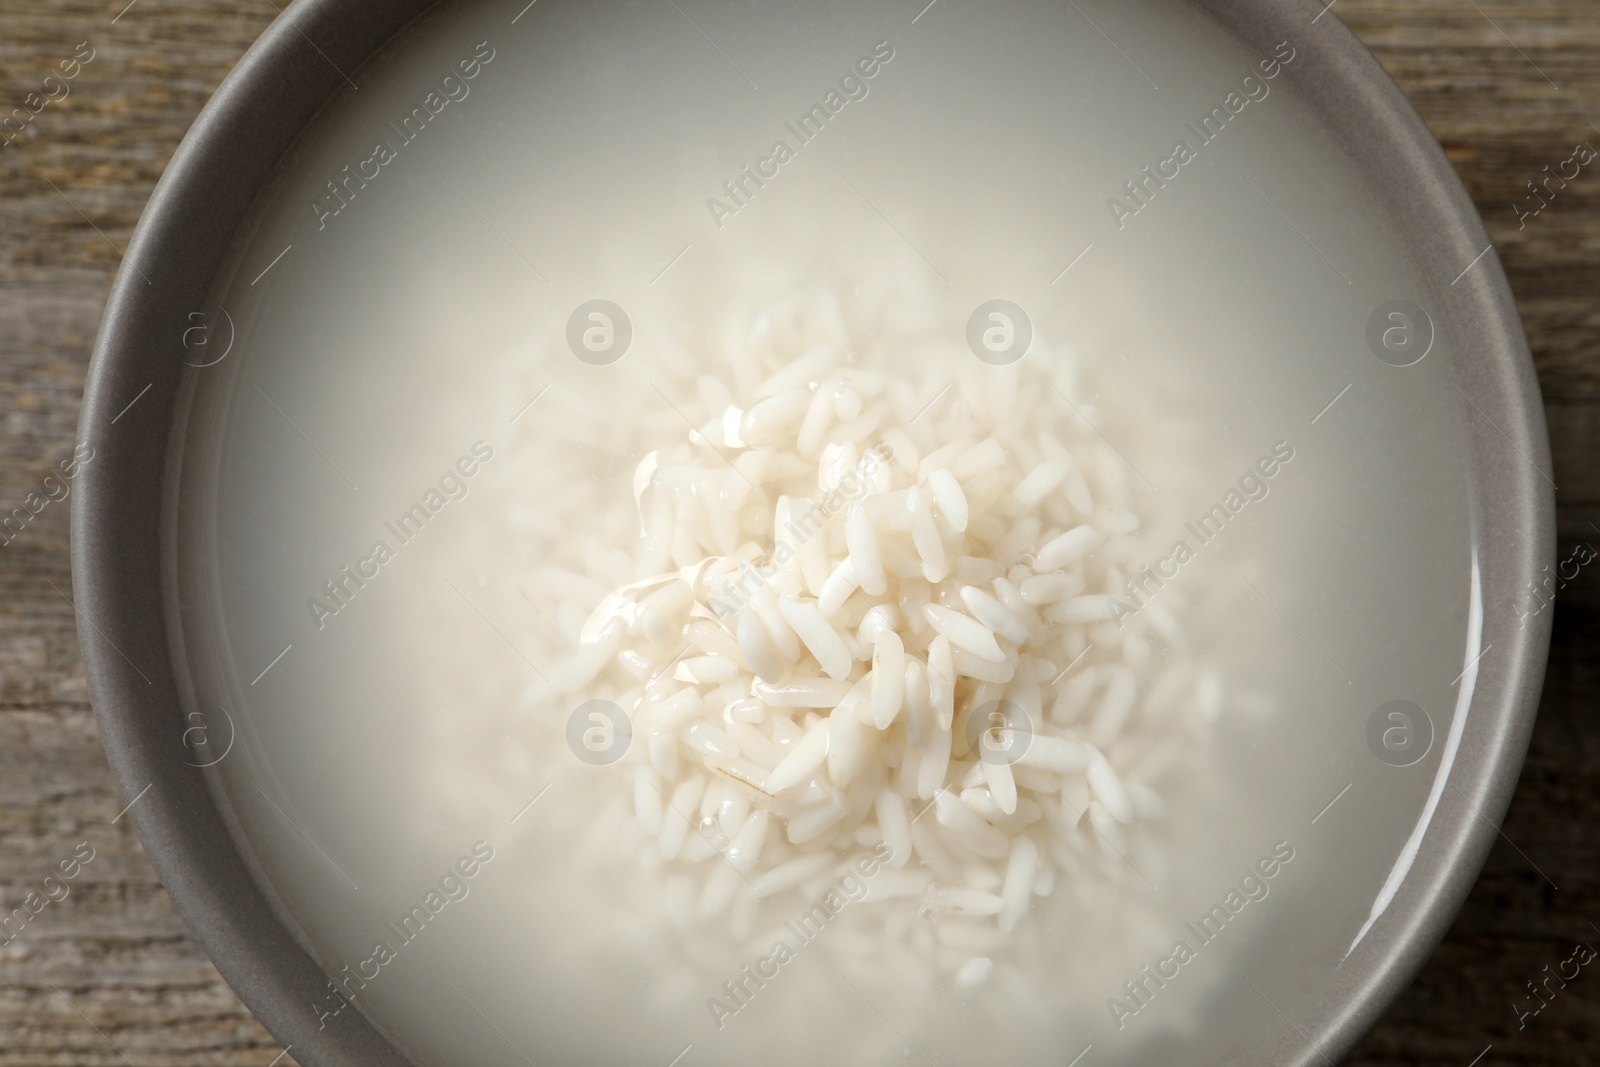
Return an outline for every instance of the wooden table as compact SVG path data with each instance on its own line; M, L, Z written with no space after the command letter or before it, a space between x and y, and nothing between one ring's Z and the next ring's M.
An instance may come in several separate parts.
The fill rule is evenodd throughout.
M224 1067L266 1067L282 1050L240 1004L189 935L119 811L86 694L70 603L66 504L52 504L0 553L0 900L10 909L82 840L98 850L71 892L0 952L0 1067L47 1064ZM71 451L89 349L109 283L143 205L183 132L235 60L276 15L272 0L56 0L0 0L0 104L10 109L85 41L95 57L0 158L0 497L8 511ZM1592 165L1523 229L1512 207L1530 180L1569 156L1580 140L1600 149L1600 5L1572 0L1339 0L1334 10L1377 54L1437 134L1485 218L1522 310L1549 412L1564 550L1600 528L1600 175ZM1600 681L1600 568L1585 572L1558 600L1550 671L1532 749L1501 838L1458 921L1422 975L1348 1061L1360 1065L1434 1064L1466 1067L1492 1044L1481 1064L1600 1064L1600 972L1589 968L1522 1031L1512 1008L1528 979L1567 955L1574 941L1600 939L1600 752L1600 719L1591 712Z

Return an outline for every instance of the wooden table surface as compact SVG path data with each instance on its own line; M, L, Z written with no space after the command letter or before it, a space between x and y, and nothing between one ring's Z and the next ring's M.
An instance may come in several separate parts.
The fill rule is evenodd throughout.
M49 505L0 555L0 912L10 910L83 840L97 851L70 891L0 951L0 1067L52 1064L223 1067L267 1067L282 1050L239 1002L190 936L120 812L87 697L70 603L67 502ZM228 69L278 12L270 0L37 0L0 0L0 113L20 103L60 61L94 50L64 99L48 105L0 156L0 506L8 512L71 452L88 356L106 293L133 226L177 142ZM1600 5L1588 0L1340 0L1332 10L1371 47L1439 137L1486 221L1522 311L1549 414L1564 552L1600 525L1600 164L1590 166L1524 227L1512 208L1530 181L1569 157L1579 141L1600 148ZM1600 943L1600 721L1592 711L1600 683L1600 566L1584 572L1557 601L1550 669L1531 751L1503 831L1464 910L1423 974L1346 1062L1363 1065L1423 1064L1462 1067L1515 1063L1572 1067L1600 1063L1600 972L1588 968L1522 1030L1511 1004L1525 1000L1524 982L1567 956L1575 940Z

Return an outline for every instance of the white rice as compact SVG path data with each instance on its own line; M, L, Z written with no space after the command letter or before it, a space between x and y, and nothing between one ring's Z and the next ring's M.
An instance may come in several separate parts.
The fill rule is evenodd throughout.
M634 411L624 426L599 407L572 412L619 435L608 451L630 456L615 502L577 495L560 507L622 514L607 535L541 564L523 585L537 617L558 622L567 657L528 701L560 722L586 699L613 700L631 720L635 741L618 764L582 770L617 796L597 804L583 854L618 868L686 947L673 962L704 969L686 995L715 992L737 954L815 903L880 842L888 857L826 936L840 974L869 965L907 991L932 988L995 998L1037 968L1046 897L1057 911L1085 900L1089 882L1142 892L1127 855L1164 815L1168 771L1181 765L1191 721L1178 710L1220 708L1220 683L1187 655L1180 604L1149 600L1124 627L1115 621L1126 575L1150 558L1140 539L1165 513L1066 399L1102 421L1077 390L1070 351L1036 337L1042 355L1003 369L973 363L949 379L918 374L918 358L867 358L849 349L835 299L824 291L798 295L729 325L724 373L661 374L658 385L679 411ZM896 326L887 314L869 344L886 347L926 326ZM563 501L560 480L542 475L535 491Z

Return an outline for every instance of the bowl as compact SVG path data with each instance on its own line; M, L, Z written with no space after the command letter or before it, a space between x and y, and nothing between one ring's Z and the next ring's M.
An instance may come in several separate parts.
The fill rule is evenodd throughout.
M965 1056L962 1041L1011 1034L1021 1060L1311 1063L1343 1054L1419 969L1471 887L1513 788L1535 710L1549 627L1535 591L1554 547L1548 448L1529 356L1497 257L1441 150L1376 62L1319 3L1175 4L745 10L679 5L373 5L357 13L313 0L290 9L241 60L182 144L140 223L101 328L85 398L81 438L94 444L74 514L74 580L87 673L112 768L157 872L227 981L305 1064L649 1058ZM1025 371L1093 454L1122 469L1152 526L1172 534L1130 578L1122 610L1182 597L1207 693L1190 707L1211 771L1167 795L1166 851L1081 826L1107 873L1070 913L1041 912L1035 945L939 965L940 1018L920 1018L849 965L862 988L817 992L821 963L781 968L795 994L719 990L673 941L634 960L644 903L584 913L540 879L598 831L574 826L615 781L582 738L632 728L546 678L567 666L545 650L525 546L577 532L604 543L598 500L635 507L644 434L675 417L708 441L690 385L718 347L753 345L760 301L821 276L835 282L861 390L899 329L916 333L930 419L961 419L965 384L941 400L939 367L988 398ZM426 915L457 930L427 941L403 920L431 893ZM947 948L969 921L947 907L925 938ZM581 502L553 520L540 507L569 489ZM825 1029L797 1003L841 1012Z

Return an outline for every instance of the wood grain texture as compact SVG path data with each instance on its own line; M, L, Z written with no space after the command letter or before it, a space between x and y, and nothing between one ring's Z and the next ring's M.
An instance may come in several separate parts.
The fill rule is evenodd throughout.
M66 900L46 908L21 936L0 948L0 1067L133 1064L142 1067L267 1067L282 1049L249 1015L193 941L124 822L110 824L125 802L113 791L88 702L75 634L67 544L68 502L49 505L0 555L0 904L8 911L83 840L97 849ZM16 506L72 448L88 352L112 275L144 203L189 123L234 62L277 14L271 0L119 0L109 2L0 0L0 113L15 106L84 41L95 50L64 101L48 106L0 156L0 511ZM1524 317L1549 415L1564 549L1600 529L1600 164L1587 169L1523 227L1511 205L1580 141L1600 145L1600 5L1583 0L1341 0L1332 10L1374 50L1439 138L1487 223ZM1556 635L1539 722L1522 779L1500 838L1463 912L1421 976L1347 1061L1360 1067L1465 1066L1492 1044L1481 1066L1509 1063L1571 1067L1600 1063L1600 973L1587 970L1521 1031L1511 1005L1526 995L1523 982L1566 956L1577 939L1600 943L1600 717L1592 713L1600 685L1600 565L1581 574L1556 603Z

